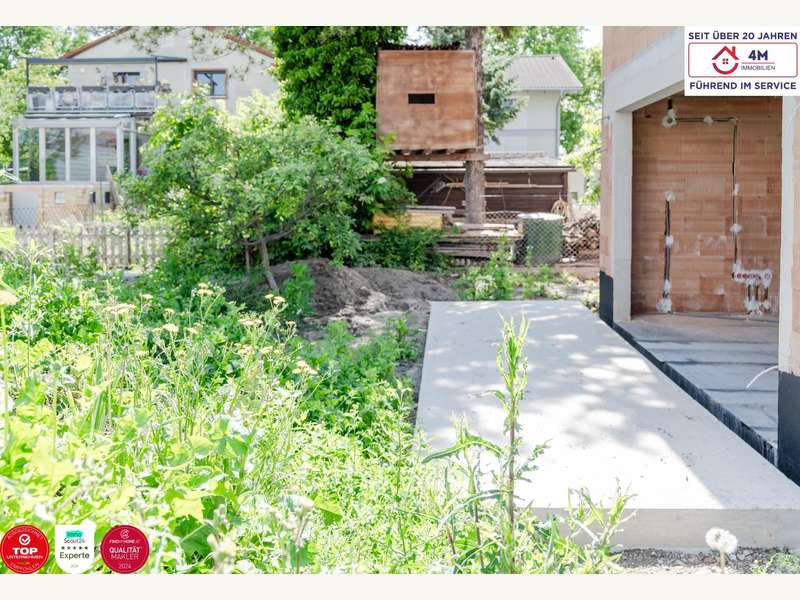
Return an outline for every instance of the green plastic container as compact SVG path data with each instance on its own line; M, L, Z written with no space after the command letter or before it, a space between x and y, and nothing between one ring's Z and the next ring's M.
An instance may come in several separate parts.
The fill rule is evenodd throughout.
M522 213L518 215L522 237L518 244L517 252L518 262L523 263L530 261L531 266L549 265L559 261L562 256L562 240L564 221L564 217L556 214L540 212L541 213Z

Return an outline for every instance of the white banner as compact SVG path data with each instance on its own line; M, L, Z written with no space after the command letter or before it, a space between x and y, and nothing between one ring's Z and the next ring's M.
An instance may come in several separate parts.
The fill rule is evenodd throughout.
M697 96L777 96L800 95L800 77L798 48L800 44L800 27L761 27L757 28L686 26L685 30L685 94Z

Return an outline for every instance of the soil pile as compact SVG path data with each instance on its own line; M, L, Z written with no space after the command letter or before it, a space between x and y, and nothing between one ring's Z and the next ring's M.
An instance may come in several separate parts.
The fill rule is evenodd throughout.
M390 313L397 314L405 312L424 313L427 319L430 301L441 301L456 300L456 295L450 284L453 280L452 274L428 273L376 267L362 268L336 267L328 259L314 259L299 262L306 265L315 283L315 289L312 301L316 319L344 318L358 329L377 317L380 321ZM290 262L275 266L273 272L279 286L291 276Z

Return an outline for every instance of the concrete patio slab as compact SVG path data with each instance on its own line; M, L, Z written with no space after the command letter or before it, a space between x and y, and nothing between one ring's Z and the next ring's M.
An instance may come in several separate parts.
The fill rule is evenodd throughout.
M627 505L635 514L617 540L628 548L704 549L704 536L709 527L725 527L736 534L742 546L800 548L800 489L720 422L580 303L567 301L538 301L530 302L432 302L423 369L417 421L436 449L453 441L453 419L464 414L472 431L498 442L502 440L503 414L497 400L485 391L501 386L494 359L501 333L501 317L519 319L523 314L532 322L526 351L530 362L530 381L521 412L522 435L527 447L549 440L549 447L537 463L539 468L519 494L539 512L564 510L569 488L586 487L595 499L608 504L619 485L635 495Z
M617 326L664 371L724 423L770 461L775 462L777 452L778 376L776 371L765 374L748 390L745 386L761 371L777 364L778 342L777 320L765 318L750 319L738 316L703 313L704 314L642 315Z

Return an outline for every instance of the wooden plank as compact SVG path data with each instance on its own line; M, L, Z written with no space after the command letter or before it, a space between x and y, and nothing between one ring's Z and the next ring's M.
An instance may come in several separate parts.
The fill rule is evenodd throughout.
M376 99L379 138L392 136L391 147L399 150L415 148L434 150L456 148L475 148L477 144L477 100L475 92L475 64L473 51L386 50L380 50L378 57ZM414 104L409 102L409 93L427 93L436 95L433 104Z

